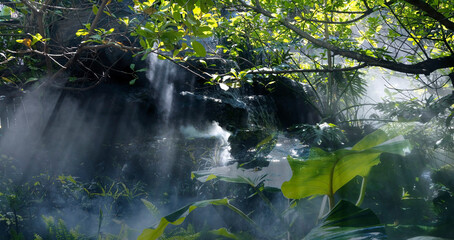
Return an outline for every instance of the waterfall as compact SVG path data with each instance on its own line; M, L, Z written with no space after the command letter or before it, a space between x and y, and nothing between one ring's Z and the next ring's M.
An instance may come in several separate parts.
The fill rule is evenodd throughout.
M178 71L178 67L167 61L160 60L155 54L150 54L148 61L149 67L147 73L147 77L154 94L153 98L156 99L158 117L162 122L157 123L163 125L159 127L161 132L157 134L162 134L166 141L177 141L179 133L185 138L213 139L215 143L209 155L204 157L204 160L212 165L217 166L225 164L233 159L230 153L230 145L228 141L231 133L222 128L217 121L206 121L197 116L196 111L204 112L204 104L196 103L188 104L177 99L178 96L185 96L187 92L185 91L178 92L176 84L182 84L184 74L181 72L180 77ZM175 149L167 148L162 155L167 161L162 165L163 171L167 171L171 168L173 163L175 163L174 156ZM190 114L187 115L179 115L178 110L174 107L175 105L184 106L184 110ZM197 123L197 127L190 123L191 119L200 119Z
M165 124L168 124L171 116L172 110L172 106L174 98L174 82L173 82L177 75L177 71L176 67L170 64L166 61L163 61L158 58L156 54L150 54L148 58L149 68L147 72L147 77L152 87L155 91L158 108L158 110L161 115L161 117Z

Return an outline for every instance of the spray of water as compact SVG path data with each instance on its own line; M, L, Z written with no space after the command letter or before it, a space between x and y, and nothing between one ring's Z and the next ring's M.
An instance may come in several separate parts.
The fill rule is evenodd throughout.
M233 160L230 151L231 148L228 140L231 134L231 133L219 126L219 123L215 122L211 122L213 123L203 130L197 130L194 126L190 125L186 126L180 126L180 131L184 137L189 138L213 138L213 140L217 142L215 149L214 149L211 157L213 161L214 165L224 165L229 162Z

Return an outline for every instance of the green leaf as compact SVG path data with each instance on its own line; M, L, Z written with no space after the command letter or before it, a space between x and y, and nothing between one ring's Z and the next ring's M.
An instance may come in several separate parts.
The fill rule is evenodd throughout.
M31 77L30 79L29 77L25 83L26 84L32 82L38 81L39 79L35 77Z
M356 150L358 151L374 147L390 139L386 133L383 130L379 129L366 136L357 143L352 147L352 150Z
M39 41L45 41L40 33L38 33L34 35L30 34L29 34L32 38L31 46L32 46L38 42Z
M125 17L123 18L119 18L119 21L123 23L127 26L129 26L130 21L129 17Z
M191 42L193 48L197 55L197 56L201 57L205 57L207 53L206 54L206 50L204 46L199 42L194 40L193 42L192 40L192 44Z
M274 139L276 134L272 133L274 134L271 134L256 145L257 150L260 147L269 143Z
M8 7L3 5L0 9L0 19L3 18L7 19L11 18L11 17L13 10L12 8Z
M360 153L352 152L347 153L347 155L341 158L336 164L334 169L333 178L333 194L339 189L346 184L355 177L359 175L363 177L368 175L371 168L376 165L380 163L379 157L382 152L370 151L372 152L364 152Z
M218 229L210 231L210 233L216 235L221 236L232 239L239 239L236 235L230 232L225 228L221 228L219 229Z
M341 200L330 212L320 225L313 229L305 236L304 240L314 240L318 239L323 240L327 240L370 239L387 239L384 227L379 225L380 223L378 217L369 209L362 209L349 202Z
M149 201L145 199L141 198L142 203L145 205L148 210L153 216L157 217L161 214L160 213L158 209L154 204Z
M205 207L211 205L217 206L222 205L227 207L234 211L249 222L255 225L253 221L237 208L230 204L228 199L224 198L225 199L216 199L200 201L187 205L176 211L162 218L156 228L152 229L144 229L141 235L136 240L154 240L159 238L163 234L166 227L170 224L175 225L179 225L184 222L185 218L195 209L201 207Z
M287 158L293 173L292 177L289 181L282 183L281 189L285 197L292 199L298 199L308 197L314 195L322 195L329 194L329 176L336 159L332 157L310 158L304 161L290 157Z
M299 199L311 196L322 195L331 195L358 175L364 177L368 175L371 168L380 163L379 157L383 152L404 155L411 150L410 143L402 138L393 138L396 133L395 129L389 127L385 127L366 136L351 149L341 149L331 153L322 150L318 148L312 148L310 152L309 157L305 160L296 159L289 157L287 158L293 173L292 178L288 181L283 183L281 188L285 197L292 199Z
M77 37L82 36L88 35L89 32L85 29L80 29L76 32L76 36L79 36Z
M98 13L98 7L95 5L93 5L92 10L95 15Z
M115 30L116 29L112 28L110 29L103 34L110 34L114 32Z
M445 122L445 126L448 127L451 125L451 122L454 116L454 111L452 111L448 117L447 117Z

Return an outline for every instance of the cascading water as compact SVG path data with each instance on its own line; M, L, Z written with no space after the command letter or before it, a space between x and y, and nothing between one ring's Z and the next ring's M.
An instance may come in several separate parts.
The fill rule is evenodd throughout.
M215 166L225 164L233 159L230 153L230 146L228 139L231 133L222 128L219 123L214 121L210 122L203 119L199 122L192 123L191 119L200 119L200 116L192 116L198 114L192 114L195 109L204 112L204 103L185 105L181 102L177 102L180 96L190 93L186 91L177 92L174 84L181 84L181 77L185 75L178 76L178 67L169 62L160 60L155 54L151 54L148 59L149 67L147 73L148 80L157 100L157 110L159 114L158 118L162 121L158 133L166 141L174 142L170 145L174 145L180 134L185 138L212 139L214 143L213 147L208 155L202 158ZM162 158L166 160L164 171L169 171L173 164L176 164L174 155L175 149L167 148L168 150L164 152ZM173 107L174 104L184 105L182 109L189 113L183 116L173 112L178 110ZM198 125L197 129L194 124Z
M177 76L177 69L171 65L167 62L159 60L156 54L150 54L148 58L149 66L147 73L147 76L152 88L156 91L155 93L156 95L158 110L161 115L160 116L166 125L169 121L171 116L172 110L172 106L174 98L174 82L172 82Z

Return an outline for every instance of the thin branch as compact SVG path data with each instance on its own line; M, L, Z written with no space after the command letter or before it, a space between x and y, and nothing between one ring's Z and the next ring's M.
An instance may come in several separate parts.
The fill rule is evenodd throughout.
M99 8L94 20L93 21L90 26L90 28L88 34L85 36L84 41L88 40L91 35L92 35L95 28L96 28L97 24L99 21L105 7L108 1L109 0L103 0Z
M369 9L363 13L364 14L356 18L346 21L341 22L329 21L323 20L311 19L300 17L299 18L303 21L307 21L319 23L332 24L340 24L338 25L345 24L350 24L358 21L366 17L375 11L371 10L373 9Z
M56 72L53 75L40 85L41 88L41 86L45 86L52 82L58 77L68 68L74 63L85 48L89 43L90 42L86 41L92 34L99 20L104 8L109 0L103 0L97 14L96 14L95 18L91 24L90 31L89 29L89 34L86 35L83 42L82 43L78 48L72 57L67 61L65 65ZM24 0L22 1L26 1L28 0Z
M11 36L18 37L25 37L30 35L27 34L0 34L0 36L4 36L7 37Z
M108 43L100 45L89 45L81 47L82 50L96 50L111 47L119 49L125 51L137 52L142 50L143 49L131 46L121 45L117 43L112 42L108 42Z
M454 67L454 56L450 56L433 59L429 59L413 64L396 63L395 61L390 61L370 56L354 51L340 48L325 41L316 38L292 24L284 18L280 18L279 21L282 25L290 29L300 36L306 39L313 44L331 51L341 56L357 60L357 61L366 63L369 66L376 66L405 73L416 74L424 74L428 75L436 70L445 68ZM272 13L262 8L260 5L256 6L252 6L248 4L243 0L238 1L245 7L262 14L263 15L270 18L274 18Z
M62 65L57 61L49 54L45 55L50 58L48 59L50 59L56 64L62 68L64 68L64 66Z
M332 13L345 14L363 14L367 12L365 11L343 11L333 10L328 11Z
M406 2L410 4L427 13L428 16L437 21L441 24L447 28L452 31L454 31L454 22L450 21L448 17L446 17L435 9L432 6L425 2L420 0L403 0Z
M22 50L20 51L15 51L7 49L6 52L10 52L9 53L22 55L24 54L33 53L45 56L45 55L53 57L62 57L66 55L74 55L75 53L76 52L71 52L60 54L52 54L44 53L44 52L33 49Z
M371 118L369 119L366 118L362 119L353 119L337 122L338 124L342 123L359 122L367 121L384 122L399 122L399 120L385 119L377 119Z
M416 43L417 45L423 53L426 58L428 59L430 58L429 56L422 45L421 46L420 40L414 37L414 34L410 33L410 32L397 15L393 10L390 5L388 6L390 11L394 17L398 22L402 28L406 31L409 36L411 36Z
M14 57L11 57L7 59L1 62L0 61L0 65L6 64L7 63L15 59Z
M362 1L365 6L367 10L371 10L370 6L368 5L367 0L364 0Z
M186 66L165 55L157 53L155 53L161 56L175 64L182 68L199 77L205 80L210 80L207 77L202 75L203 74L207 74L204 72L202 74L195 72L197 71L192 70L189 66Z
M51 8L56 9L63 10L80 11L90 9L91 7L78 8L66 7L57 6L51 5L44 3L44 4L39 2L35 2L36 4L47 7L47 8Z
M343 112L353 108L367 106L375 106L378 104L372 103L361 103L363 104L358 104L349 106L337 112L335 115L337 115Z
M307 76L303 73L301 73L308 83L311 88L313 93L315 94L317 99L321 106L321 108L325 108L324 103L322 100L322 99L318 93L318 92L312 83ZM321 110L317 107L314 106L316 105L313 105L314 107L320 115L321 116L325 115L323 114L322 114Z
M301 73L326 73L335 72L350 71L360 69L368 66L366 65L368 64L363 64L356 66L352 67L340 68L336 68L328 69L330 68L324 69L300 69L280 70L254 70L247 73L251 74L280 74Z
M454 54L454 52L450 44L447 42L446 35L443 29L441 29L442 37L444 39L442 39L447 48L450 52L452 54Z
M31 5L31 3L27 0L21 0L21 2L29 8L35 13L39 12L38 11L38 10L35 6Z

